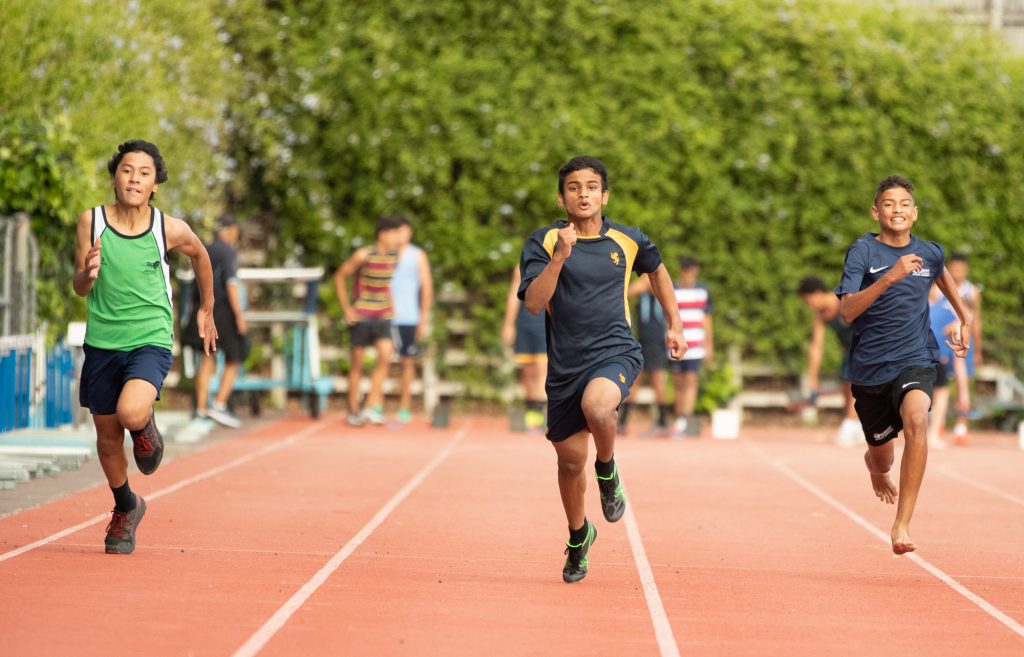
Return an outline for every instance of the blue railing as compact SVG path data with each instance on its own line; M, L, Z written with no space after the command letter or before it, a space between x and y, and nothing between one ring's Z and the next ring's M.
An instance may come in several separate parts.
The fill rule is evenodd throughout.
M52 428L73 422L72 392L76 375L76 368L72 352L61 342L47 352L41 360L37 352L37 341L35 336L10 336L0 338L0 432L31 427L43 426ZM43 399L38 399L35 383L41 379L45 382L45 393ZM41 377L37 375L36 369L45 367Z

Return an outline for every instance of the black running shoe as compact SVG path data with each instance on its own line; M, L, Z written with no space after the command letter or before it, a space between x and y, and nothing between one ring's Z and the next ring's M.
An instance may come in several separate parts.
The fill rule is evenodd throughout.
M567 583L572 583L580 581L587 575L589 558L588 560L589 549L596 539L597 532L595 526L587 519L587 535L579 545L573 545L567 540L565 552L567 556L563 569L563 580Z
M597 479L600 495L602 509L604 516L608 522L616 522L623 516L626 506L626 501L623 489L618 475L617 464L615 464L611 475L606 478L598 474Z
M155 424L154 416L152 414L149 421L138 437L132 435L134 458L139 470L146 476L156 471L161 462L164 449L163 439Z
M138 525L145 514L147 506L143 498L133 493L136 501L136 507L131 511L126 513L114 510L112 514L112 518L106 529L105 552L109 554L131 554L135 548L135 534Z

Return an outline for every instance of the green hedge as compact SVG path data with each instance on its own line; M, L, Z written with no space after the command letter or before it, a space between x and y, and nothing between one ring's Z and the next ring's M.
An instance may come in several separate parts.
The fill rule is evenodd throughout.
M973 279L985 285L987 356L1019 368L1024 351L1022 194L1024 102L1022 60L1006 56L995 36L868 3L797 0L707 0L466 3L459 1L338 3L315 0L103 4L77 0L49 3L6 0L0 42L0 112L23 126L66 126L74 142L39 140L49 158L71 149L82 165L83 192L73 192L60 223L107 195L103 163L118 141L135 136L149 137L164 148L172 172L160 205L173 213L209 218L225 205L267 228L269 262L336 265L372 235L372 222L382 213L407 212L417 220L419 241L427 247L439 282L471 291L476 330L466 347L471 353L496 354L506 280L526 233L561 216L555 200L556 166L577 152L599 155L611 167L610 217L641 226L656 240L670 266L683 252L699 255L717 303L719 349L738 344L747 356L799 370L810 320L793 293L797 279L812 273L837 282L846 246L873 226L868 209L876 180L896 171L916 181L921 214L916 233L973 255ZM323 290L330 314L339 317L333 293Z
M427 3L386 0L374 3L288 3L278 10L239 1L227 25L247 72L242 94L259 102L232 105L232 157L240 164L235 195L271 224L280 259L297 256L332 267L372 235L371 224L380 214L404 210L415 217L440 281L472 290L478 330L469 349L496 354L505 282L527 232L560 216L555 200L555 170L568 156L585 152L603 157L611 171L610 217L642 226L659 244L670 267L682 253L698 254L718 305L718 346L741 345L746 356L800 369L810 322L793 292L799 278L813 273L838 283L845 249L859 235L874 228L869 209L876 180L897 171L914 179L921 211L917 234L974 254L973 278L986 286L988 355L1007 364L1019 364L1024 348L1021 306L1024 194L1021 130L1024 101L1020 61L1004 55L996 38L877 6L830 2L677 0L672 2L524 1L495 5L443 0Z

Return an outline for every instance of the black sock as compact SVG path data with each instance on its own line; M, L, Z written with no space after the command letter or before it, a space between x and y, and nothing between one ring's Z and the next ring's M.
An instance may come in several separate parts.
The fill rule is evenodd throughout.
M572 545L577 546L581 545L587 536L587 531L588 523L585 517L583 524L579 529L574 529L570 528L570 532L569 543Z
M671 405L667 404L660 404L658 407L658 414L657 426L661 428L667 427L671 416Z
M134 510L136 504L135 497L130 488L127 479L122 486L115 488L111 487L115 502L115 510L119 512L126 513Z
M598 476L606 478L611 476L614 471L615 464L614 457L606 463L597 458L595 460L595 466Z
M618 413L618 418L617 422L619 426L624 426L627 422L632 404L628 402L623 402L620 406Z
M527 411L532 411L543 412L545 407L545 401L541 400L526 400L525 405Z

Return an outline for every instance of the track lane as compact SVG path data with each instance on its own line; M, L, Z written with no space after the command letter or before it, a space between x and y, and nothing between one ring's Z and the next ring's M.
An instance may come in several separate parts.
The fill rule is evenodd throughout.
M442 435L401 435L383 430L353 431L336 422L325 422L316 434L277 452L189 485L151 504L139 531L139 546L132 557L102 554L102 524L0 564L5 591L22 602L0 611L0 627L8 628L4 642L18 654L87 655L126 651L150 655L229 655L325 562L325 558L356 533L405 480L437 451ZM221 459L253 447L244 435L220 450ZM191 468L169 468L164 478L185 474ZM135 628L126 620L142 613L142 627ZM54 618L61 621L62 632L50 632ZM37 646L40 635L48 636L45 646ZM219 458L215 453L199 460Z
M913 655L963 655L967 636L972 654L1003 655L1020 648L1019 638L907 559L896 559L880 541L770 468L745 446L749 439L729 444L711 440L661 444L638 454L643 460L626 465L636 510L645 527L676 528L648 539L648 549L683 655L752 655L783 647L789 655L828 655L855 654L879 649ZM855 469L859 451L778 439L777 434L757 445L776 457L793 460L796 471L809 470L826 490L838 482L837 496L865 502L874 521L887 531L895 508L882 508L869 489L867 475ZM915 519L915 537L925 533Z

